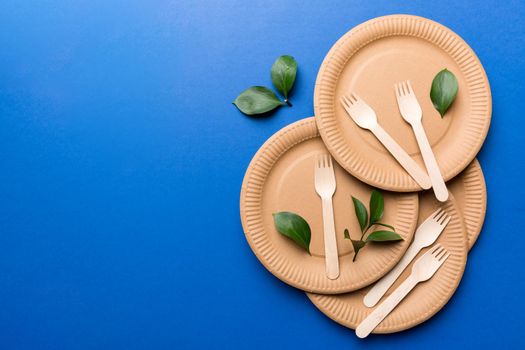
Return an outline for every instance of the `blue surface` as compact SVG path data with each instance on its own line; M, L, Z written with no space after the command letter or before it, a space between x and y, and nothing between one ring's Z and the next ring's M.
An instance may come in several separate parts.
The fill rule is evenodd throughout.
M524 348L524 263L525 235L521 230L525 210L523 178L525 49L525 3L521 1L376 1L146 1L0 1L0 349L80 349L245 348L350 349L371 348L406 349L414 346L445 349L475 347ZM354 26L373 17L394 13L416 14L439 21L461 35L478 54L490 79L494 104L491 130L479 157L487 179L489 203L484 230L469 257L467 269L459 289L447 306L426 324L399 334L358 340L352 332L326 318L311 305L304 294L283 284L264 269L247 246L239 219L239 190L246 166L263 141L288 123L313 114L312 98L316 72L326 52L339 37ZM248 118L230 104L239 92L254 84L270 84L269 67L279 54L293 54L299 63L298 80L291 97L293 108L284 108L264 119Z

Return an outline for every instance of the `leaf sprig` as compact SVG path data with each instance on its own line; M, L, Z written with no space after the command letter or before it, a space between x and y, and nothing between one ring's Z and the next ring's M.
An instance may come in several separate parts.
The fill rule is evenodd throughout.
M359 223L361 232L361 238L358 240L351 239L348 229L344 229L344 238L351 240L354 250L354 254L353 261L355 261L359 251L370 242L390 242L404 240L401 236L395 232L395 228L391 225L380 222L384 213L384 199L382 193L379 191L374 189L371 194L369 205L370 213L370 219L367 210L363 203L358 199L352 196L352 200L354 205L355 213ZM371 233L365 238L366 233L373 227L377 227L378 226L389 228L393 231L383 230L376 230Z
M233 102L239 109L243 113L247 115L255 115L268 112L286 104L292 106L289 100L289 94L294 84L297 72L297 63L293 57L288 55L284 55L277 58L271 69L271 78L274 86L280 94L285 97L283 102L273 91L266 87L262 86L253 86L242 92Z

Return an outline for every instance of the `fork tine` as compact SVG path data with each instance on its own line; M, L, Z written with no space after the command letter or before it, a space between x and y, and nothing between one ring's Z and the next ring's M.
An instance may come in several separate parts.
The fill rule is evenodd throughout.
M352 95L355 100L355 102L363 101L361 99L357 94L353 93Z
M405 96L409 94L408 88L406 82L407 81L403 81L402 85L403 83L403 87L404 93Z
M438 221L439 224L442 225L443 225L444 222L448 219L449 219L450 215L449 217L448 213L445 212L445 213Z
M445 255L446 255L447 251L444 247L440 247L442 248L437 252L434 254L435 258L439 259L438 260Z
M442 248L442 245L438 243L439 244L434 245L431 249L432 253L430 254L433 254L434 256L434 254L438 249Z
M341 101L344 107L348 109L349 107L350 109L350 103L346 95L344 95L341 97Z
M442 208L438 208L435 212L431 214L431 216L434 220L436 218L443 209Z
M412 87L409 80L406 81L407 85L408 91L410 94L414 94Z
M321 168L321 156L319 155L317 155L316 160L316 166L317 168Z
M327 155L328 163L328 167L331 168L332 168L332 159L330 155Z
M396 96L397 99L399 96L398 85L396 82L394 85L394 89Z
M440 244L439 244L438 248L433 250L432 253L435 257L441 254L442 252L445 248Z
M442 218L446 216L447 214L445 210L444 210L434 219L439 223L442 219Z
M403 95L402 87L400 82L398 82L397 84L396 82L396 87L398 96L400 97L404 96Z
M449 216L440 224L443 226L449 225L448 224L451 220L451 218L453 217Z
M441 264L443 264L448 258L451 255L448 251L446 254L439 259Z

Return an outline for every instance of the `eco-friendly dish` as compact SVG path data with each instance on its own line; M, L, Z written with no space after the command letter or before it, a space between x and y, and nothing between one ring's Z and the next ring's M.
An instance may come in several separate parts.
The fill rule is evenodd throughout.
M373 19L354 28L340 39L327 55L319 71L314 98L316 117L304 119L285 127L270 138L257 152L246 171L241 192L241 219L246 238L255 255L270 272L283 281L306 292L313 303L325 314L340 324L356 330L356 336L365 337L371 333L393 333L416 326L436 314L453 295L463 275L468 252L480 233L486 211L487 197L482 170L475 157L487 134L491 116L491 96L487 78L477 57L463 40L447 28L435 22L415 16L395 15ZM281 56L272 69L272 82L285 99L284 103L267 89L252 88L242 93L235 104L246 114L258 114L284 104L295 79L297 65L291 57Z
M325 265L323 235L322 206L314 187L314 167L318 154L327 153L316 127L314 118L307 118L292 124L279 131L262 146L252 160L244 178L241 194L241 218L246 238L252 249L263 265L278 278L291 285L302 290L328 294L342 293L359 289L370 284L385 274L400 260L412 239L418 215L418 201L417 194L411 193L407 194L384 192L385 211L383 220L394 227L403 240L390 244L372 244L367 246L356 261L352 263L353 253L352 245L343 237L344 228L348 228L352 232L360 232L359 224L355 216L351 195L360 198L369 198L373 188L359 181L344 171L339 165L334 163L335 176L337 180L337 189L333 197L335 228L340 267L340 276L332 281L326 276ZM308 222L311 230L310 256L307 251L282 235L276 230L272 214L283 211L297 213Z
M343 168L362 181L376 187L393 191L417 191L422 189L405 171L371 133L358 127L346 114L340 102L341 97L349 91L357 93L375 110L379 123L422 168L424 167L420 151L410 126L403 121L398 109L393 85L400 81L410 80L423 110L423 126L444 179L448 181L465 169L477 154L486 136L490 123L492 102L488 80L481 64L472 49L456 34L449 29L433 21L419 17L406 15L393 15L373 19L354 28L337 41L324 59L317 77L314 98L314 106L317 124L325 145L334 158ZM455 100L442 119L430 96L433 80L445 68L453 73L457 79L459 87Z

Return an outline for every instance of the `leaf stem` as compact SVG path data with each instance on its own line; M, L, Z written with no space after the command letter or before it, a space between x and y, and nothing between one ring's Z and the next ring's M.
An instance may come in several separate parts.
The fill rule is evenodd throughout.
M293 106L289 100L287 99L285 99L284 102L290 107L292 107Z
M363 239L368 230L372 227L372 225L368 225L362 233L361 239L359 240L363 241Z

